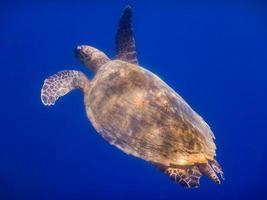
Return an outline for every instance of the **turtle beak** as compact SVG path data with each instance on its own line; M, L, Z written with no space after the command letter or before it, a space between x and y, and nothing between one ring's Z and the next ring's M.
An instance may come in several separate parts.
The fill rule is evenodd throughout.
M81 45L77 47L74 51L75 56L82 60L86 57L85 50L83 49L85 49L83 45Z

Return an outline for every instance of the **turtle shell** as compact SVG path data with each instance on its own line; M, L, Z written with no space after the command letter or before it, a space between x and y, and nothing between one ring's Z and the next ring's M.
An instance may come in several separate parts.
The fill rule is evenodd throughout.
M213 141L214 137L212 132L209 127L199 115L173 90L163 81L153 73L137 65L118 60L114 60L107 63L100 68L90 84L90 88L85 93L85 104L88 117L97 131L109 142L125 152L154 163L160 163L164 165L191 165L197 163L204 163L214 158L216 148Z

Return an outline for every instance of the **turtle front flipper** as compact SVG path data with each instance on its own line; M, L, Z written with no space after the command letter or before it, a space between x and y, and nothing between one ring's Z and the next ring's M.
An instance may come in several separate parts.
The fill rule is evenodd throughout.
M135 43L131 19L132 17L132 13L131 9L128 5L124 10L124 11L120 19L120 20L116 36L116 58L120 60L135 64L138 64L137 56L136 52Z
M89 81L85 75L81 72L73 70L65 70L57 73L45 79L43 86L41 90L41 99L44 105L54 105L58 98L62 96L63 96L69 92L74 89L80 89L84 91L89 87Z

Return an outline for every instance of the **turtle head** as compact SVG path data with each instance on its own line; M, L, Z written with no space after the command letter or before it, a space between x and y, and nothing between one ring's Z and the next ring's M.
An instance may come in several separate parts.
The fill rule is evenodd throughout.
M111 60L101 51L93 47L86 45L80 45L75 49L75 53L76 55L84 64L95 72L97 72L97 71L101 66Z

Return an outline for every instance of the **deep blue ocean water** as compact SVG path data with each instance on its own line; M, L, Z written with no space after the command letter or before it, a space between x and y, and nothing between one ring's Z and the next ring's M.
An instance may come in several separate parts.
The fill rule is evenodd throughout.
M206 1L201 3L193 2L148 1L144 2L124 1L75 1L71 2L55 1L24 2L10 1L0 3L0 22L1 106L0 119L1 123L0 140L0 199L31 200L64 199L185 199L267 199L267 111L266 107L267 97L267 6L265 2L243 2L239 1L210 3ZM60 99L54 107L43 107L40 98L40 89L46 77L64 69L74 69L82 71L92 77L92 73L75 58L73 51L77 45L88 44L97 47L111 57L114 57L114 38L119 18L123 9L127 4L131 5L134 13L133 19L137 51L140 64L158 75L180 94L208 123L216 135L217 157L223 168L226 180L219 186L206 178L202 177L200 188L191 190L182 188L152 166L141 160L123 153L102 139L87 120L83 104L82 92L74 91Z

